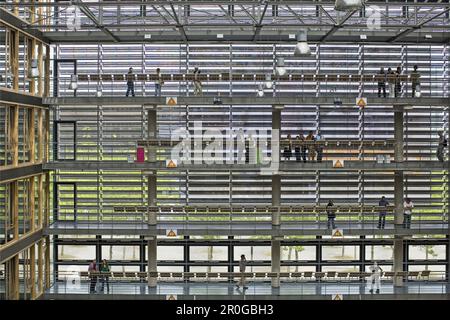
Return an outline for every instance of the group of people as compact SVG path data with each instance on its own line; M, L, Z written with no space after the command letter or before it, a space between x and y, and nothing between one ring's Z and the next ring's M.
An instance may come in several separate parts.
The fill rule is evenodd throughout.
M370 275L367 280L369 285L370 283L370 288L369 292L373 294L374 286L376 289L376 293L379 294L380 292L381 275L384 270L378 265L376 260L373 265L369 266ZM244 254L242 254L239 261L239 271L241 274L240 278L236 285L236 289L239 290L242 286L243 290L249 289L246 285L246 281L245 274L246 270L247 262L246 258Z
M90 280L89 293L102 292L104 292L105 282L107 287L107 291L109 294L109 278L110 268L106 259L103 259L102 263L98 267L96 260L94 260L90 263L88 268L88 272L97 273L97 272L104 273L106 274L98 276L96 275L90 275Z
M405 229L411 229L411 223L412 209L415 207L411 199L407 197L404 201L403 205L404 211L403 210L404 216L404 220L403 225ZM387 207L389 206L389 202L386 199L384 195L379 202L379 207L381 207L379 214L378 224L377 229L385 229L385 224L387 212ZM330 199L326 207L327 219L327 229L336 229L335 218L336 220L336 210L333 209L334 203Z
M317 155L317 162L321 162L323 157L323 146L319 144L316 145L312 144L306 144L303 142L309 142L320 141L323 139L319 131L315 137L313 131L309 131L308 135L305 137L302 133L298 134L293 142L292 139L291 134L288 134L287 137L288 145L284 148L283 153L285 160L289 160L292 156L293 144L294 146L296 161L299 162L303 160L303 162L307 162L307 157L309 161L315 161Z
M126 77L127 82L127 86L126 97L128 97L130 93L134 98L135 96L134 85L135 77L132 66L130 67ZM201 72L198 67L195 67L193 72L194 78L193 82L194 88L194 95L202 95L202 84L200 78L200 74ZM155 97L161 97L161 92L162 86L164 85L164 81L162 77L160 68L157 68L156 71L155 92Z
M378 90L378 97L381 97L381 93L383 93L383 97L386 98L386 83L388 84L389 92L389 97L394 98L398 97L402 90L402 84L400 76L402 72L400 66L398 66L395 72L390 67L386 72L382 66L379 71ZM412 92L412 98L420 96L420 74L418 71L418 66L414 64L413 70L410 75Z

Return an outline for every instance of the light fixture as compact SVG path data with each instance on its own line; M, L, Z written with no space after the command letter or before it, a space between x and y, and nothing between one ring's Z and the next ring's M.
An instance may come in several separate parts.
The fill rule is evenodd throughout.
M219 39L223 39L224 38L224 34L217 34L217 38Z
M31 65L29 77L32 78L37 78L39 75L38 64L38 60L36 59L32 59L31 61Z
M264 95L264 91L263 86L261 83L258 88L257 95L259 97L263 97Z
M340 11L344 11L360 9L363 7L363 1L361 0L336 0L335 3L335 10Z
M150 34L145 34L144 37L146 39L151 39L152 37L152 35Z
M77 75L71 75L71 80L69 85L69 89L72 90L76 90L78 88Z
M367 40L367 35L365 34L361 34L360 37L361 40Z
M101 97L102 95L102 91L100 86L97 87L96 95L97 97Z
M425 38L428 39L432 39L432 35L430 34L425 34Z
M265 79L265 86L267 89L271 89L273 85L272 80L271 74L266 74Z
M311 55L311 51L309 46L307 42L307 29L303 29L298 32L296 39L297 37L297 43L294 52L294 56L300 57L303 56L307 56Z
M287 73L286 72L284 61L284 58L277 58L276 70L276 74L279 76L283 76Z

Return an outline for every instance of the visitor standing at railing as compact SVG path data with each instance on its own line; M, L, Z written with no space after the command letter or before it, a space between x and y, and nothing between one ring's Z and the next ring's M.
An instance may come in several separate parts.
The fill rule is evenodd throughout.
M386 200L385 196L382 196L381 200L379 202L380 209L378 225L378 229L384 229L385 227L385 220L387 212L387 207L389 204L390 203Z
M90 280L90 288L89 293L95 293L96 286L97 280L97 276L95 275L90 274L98 272L98 270L97 265L95 260L93 260L89 265L88 269Z
M302 146L302 140L304 140L304 139L303 135L297 135L295 141L295 149L294 147L295 152L296 162L301 162L301 151L303 147Z
M104 291L105 281L107 286L107 291L109 294L109 278L110 268L106 260L107 259L103 259L100 269L100 272L103 273L102 278L102 284L101 291L104 292Z
M314 140L315 142L315 138L312 131L310 131L305 140L306 141L309 143L308 148L308 160L311 161L315 161L316 152L315 147L313 143Z
M157 68L156 71L156 76L157 78L155 82L155 95L156 97L160 97L161 96L161 92L162 86L164 83L161 73L160 68Z
M395 73L395 96L396 98L400 96L401 94L401 89L402 85L400 77L401 75L401 68L402 67L398 66Z
M329 230L331 226L332 230L336 228L335 222L336 214L334 209L333 208L334 204L332 200L329 200L329 201L326 207L327 217L328 221L327 222L327 227Z
M245 278L245 274L247 262L245 255L241 255L241 258L239 262L239 270L241 274L240 279L237 285L236 285L238 290L239 289L241 285L245 291L249 287L245 286L245 284L246 279Z
M411 228L411 222L412 210L414 207L414 205L411 199L409 198L405 198L404 205L404 228L409 229Z
M195 67L193 74L194 74L194 82L193 80L194 86L194 95L202 95L202 83L201 83L199 75L200 75L200 70L197 68L199 67Z
M368 280L370 281L370 288L369 292L372 293L373 293L373 289L375 285L376 288L376 293L379 294L380 292L381 272L383 272L383 270L378 266L377 262L373 262L375 263L371 266L369 268L371 275Z
M439 138L437 152L437 157L440 162L443 162L444 160L444 149L447 147L448 143L447 139L445 137L443 132L441 131L438 132Z
M318 131L316 137L315 136L315 141L319 143L316 144L317 156L317 162L322 162L323 152L323 146L320 142L322 141L322 137L320 133L320 131Z
M413 99L415 97L420 97L420 73L416 70L418 70L418 66L416 65L414 65L414 69L410 76L411 77L412 95Z
M389 87L389 96L390 98L394 98L395 96L395 90L396 78L395 74L391 68L388 68L387 75L387 80Z
M126 97L128 97L130 92L131 92L132 96L135 97L134 84L134 77L133 68L130 67L128 72L126 76L127 84L127 88Z
M384 71L384 67L381 67L379 73L378 72L379 77L378 82L378 97L381 97L381 89L383 92L383 97L386 98L386 72Z
M285 161L289 161L291 156L292 156L292 145L291 134L288 134L287 137L287 141L288 145L285 147L284 148L284 155Z

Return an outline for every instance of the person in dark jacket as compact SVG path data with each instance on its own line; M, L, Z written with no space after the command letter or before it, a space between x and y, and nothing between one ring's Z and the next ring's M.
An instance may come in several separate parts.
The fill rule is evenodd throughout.
M378 97L381 97L381 91L383 91L383 97L386 98L386 72L385 72L383 67L381 67L379 72L378 75L379 79L378 80Z
M130 92L131 92L132 96L135 97L134 86L134 79L133 68L130 67L128 72L126 76L127 84L127 88L126 97L128 97Z
M402 67L398 66L396 71L395 74L395 97L398 97L401 93L402 84L400 79L401 73L401 68Z
M292 155L292 141L291 136L289 133L287 136L287 140L288 146L284 148L284 156L286 161L290 160L290 158Z
M329 200L329 201L326 207L327 217L328 218L327 227L329 229L336 229L335 221L336 215L335 211L333 208L334 204L332 200Z
M410 76L411 80L412 92L412 97L415 98L417 92L417 96L420 96L420 74L418 71L418 66L416 65L414 65L413 73L412 71Z
M106 260L107 259L103 259L102 263L100 267L100 272L103 273L102 278L102 292L104 292L105 282L106 282L107 287L107 291L109 294L109 278L110 268Z
M384 229L385 227L385 220L387 211L387 207L389 204L390 203L386 200L385 196L382 196L381 200L379 201L379 205L380 209L379 216L378 229Z

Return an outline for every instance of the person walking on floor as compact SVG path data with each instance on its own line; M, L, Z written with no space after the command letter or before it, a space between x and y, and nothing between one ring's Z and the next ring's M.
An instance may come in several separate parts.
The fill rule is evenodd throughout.
M333 208L334 204L332 200L329 200L329 201L326 207L327 219L327 227L329 230L331 226L331 229L336 229L335 221L336 215L336 213L334 209Z
M386 72L385 72L383 67L381 67L379 72L378 75L378 97L381 97L381 91L383 91L383 97L386 98Z
M411 222L412 210L414 207L414 205L411 199L409 198L405 198L404 205L404 228L409 229L411 228Z
M197 68L199 67L195 67L193 74L194 74L194 82L193 80L194 86L194 95L199 96L197 95L202 95L202 84L200 80L200 75L201 71Z
M95 260L91 260L93 261L89 264L88 270L90 279L90 288L89 293L95 293L97 281L97 276L92 274L98 272L98 270L97 265Z
M380 293L381 273L384 271L378 266L377 262L373 262L375 263L371 266L369 268L371 275L368 280L370 281L370 288L369 292L372 293L373 293L374 285L376 288L376 293L378 294Z
M440 162L443 162L444 160L444 149L447 147L448 143L447 139L445 137L443 132L441 131L438 132L439 138L437 152L437 157Z
M411 71L411 80L412 92L412 96L414 99L417 95L418 98L420 95L420 73L416 70L418 70L418 66L416 65L414 65L414 69L412 73Z
M107 293L109 293L109 278L110 268L106 260L107 259L103 259L100 269L100 272L103 273L102 278L102 284L101 291L104 292L105 283L106 281L107 289Z
M133 97L135 97L134 84L134 76L133 69L134 68L130 67L128 72L126 76L127 84L127 88L126 97L128 97L130 93L131 93Z
M239 270L241 274L240 279L237 285L236 285L238 290L239 289L241 285L245 291L249 287L245 286L245 284L246 279L245 278L245 274L247 263L247 261L245 255L241 255L241 258L239 262Z
M387 207L389 204L390 203L386 200L385 196L382 196L381 200L379 202L380 211L379 214L378 229L384 229L385 227L385 222L387 211Z
M156 71L155 91L155 95L156 97L160 97L161 95L162 86L164 83L161 73L160 68L157 68Z

